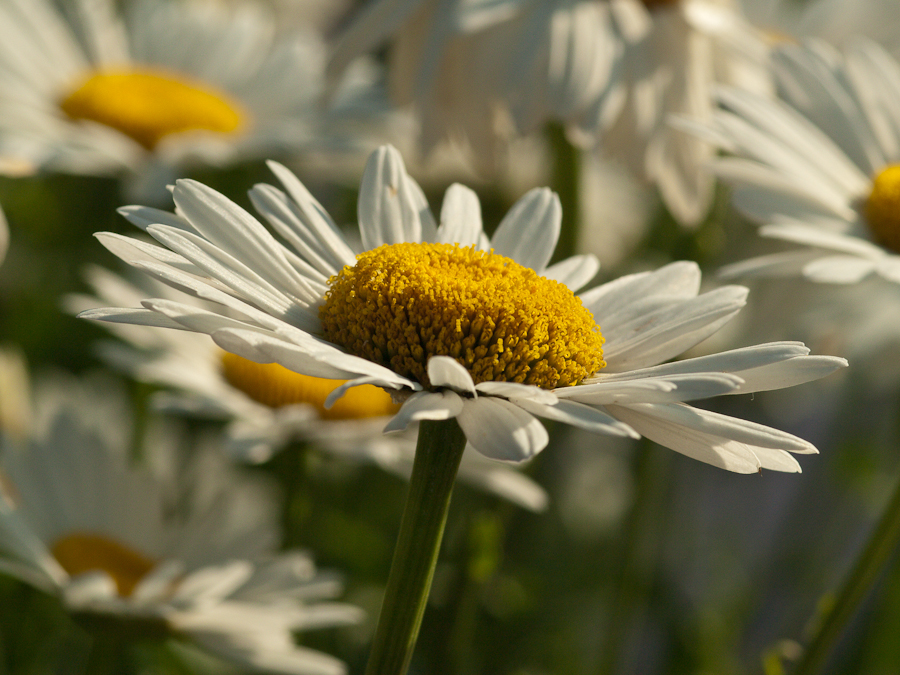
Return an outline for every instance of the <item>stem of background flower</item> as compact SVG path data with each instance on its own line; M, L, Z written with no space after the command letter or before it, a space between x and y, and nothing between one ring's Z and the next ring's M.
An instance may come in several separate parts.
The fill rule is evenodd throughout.
M561 232L553 256L554 262L570 257L576 253L580 224L581 209L579 192L581 167L579 150L570 143L561 124L552 123L547 126L546 134L552 153L552 166L551 187L559 195L563 215Z
M420 423L418 441L408 494L376 632L365 675L403 675L409 666L427 601L446 521L453 486L466 442L465 436L455 419L437 421L424 421Z
M644 438L638 443L635 473L635 493L632 508L623 526L617 548L621 553L617 574L617 580L609 606L608 628L603 638L603 650L597 672L601 675L612 675L617 672L631 672L630 668L623 668L622 662L629 654L629 647L633 647L633 636L639 629L647 611L653 582L659 562L662 534L665 529L670 498L671 466L674 459L673 453L663 451L652 442Z
M846 626L884 571L885 567L900 544L900 480L894 493L873 531L869 540L831 605L819 622L815 633L793 671L794 675L810 675L821 672L827 664L830 655L840 638Z

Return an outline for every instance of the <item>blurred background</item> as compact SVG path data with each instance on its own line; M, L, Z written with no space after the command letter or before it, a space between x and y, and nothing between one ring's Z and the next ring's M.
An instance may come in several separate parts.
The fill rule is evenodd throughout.
M791 659L850 565L900 477L900 379L882 372L897 363L897 336L875 356L823 381L784 391L717 399L704 407L783 429L815 443L821 455L800 457L803 474L734 475L688 459L648 442L627 442L550 425L551 443L524 471L549 494L547 511L534 514L460 482L455 490L441 556L411 672L433 675L611 675L615 673L744 674L789 672ZM343 228L355 227L357 188L368 149L386 141L398 145L436 214L445 190L454 180L471 186L481 200L486 231L492 231L515 200L531 187L548 184L562 196L568 252L593 252L603 262L595 284L681 258L698 261L711 288L717 267L764 249L751 225L729 206L728 188L717 185L709 213L694 227L680 226L652 187L633 175L620 160L574 147L555 121L512 141L502 158L485 170L464 145L443 142L428 154L418 148L415 112L391 106L385 89L388 49L383 43L370 53L373 119L347 133L357 141L335 148L294 148L279 155ZM89 264L124 272L92 235L98 231L133 233L116 208L136 202L134 185L118 177L39 170L0 178L0 201L10 229L9 251L0 269L0 344L23 355L33 382L65 373L86 376L102 371L121 382L137 421L133 430L136 459L141 455L141 433L159 413L148 404L159 387L109 372L97 355L96 343L109 338L104 328L75 318L62 307L66 294L89 292L84 273ZM267 462L239 470L270 476L282 485L282 548L309 549L320 568L339 571L346 587L341 599L366 609L368 618L358 626L303 633L297 640L345 660L351 673L362 673L400 519L407 483L373 466L353 464L316 451L310 443L294 441ZM92 635L47 594L0 573L0 674L86 673L95 668L88 660ZM752 281L748 307L699 352L783 339L805 340L814 353L846 356L852 350L840 326L855 319L841 314L820 287L805 281ZM900 566L891 564L844 636L827 672L852 675L897 673L900 664ZM850 30L897 44L897 7L845 2L847 17L886 11L891 19L842 23L838 3L790 1L746 4L748 21L774 33L797 36L804 29L838 42ZM233 668L171 641L137 641L107 671L119 673L220 673ZM314 30L329 45L366 3L270 0L279 31ZM275 179L260 156L216 166L193 165L178 171L218 190L252 212L247 189ZM215 423L183 418L178 422L192 439L220 427ZM893 287L884 307L896 312L898 292ZM813 20L801 17L814 4Z

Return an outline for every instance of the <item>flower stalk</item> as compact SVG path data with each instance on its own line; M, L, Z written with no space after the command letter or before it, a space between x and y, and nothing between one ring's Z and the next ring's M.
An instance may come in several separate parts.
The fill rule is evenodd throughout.
M828 605L829 609L818 623L817 629L794 670L793 675L810 675L822 672L849 622L881 576L886 566L900 543L900 483L899 481L892 497L875 527L867 544L860 554L838 593Z
M441 544L453 486L466 442L465 436L455 419L421 422L409 490L373 645L365 675L403 675L409 666L424 612Z

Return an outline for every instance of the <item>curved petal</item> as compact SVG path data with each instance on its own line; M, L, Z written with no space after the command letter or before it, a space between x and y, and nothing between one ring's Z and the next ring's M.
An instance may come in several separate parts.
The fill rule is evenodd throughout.
M417 392L406 400L400 410L388 423L384 428L384 432L398 431L406 429L411 422L423 420L445 420L458 416L463 407L462 399L455 392L448 390L437 392Z
M505 461L518 462L529 459L546 447L549 437L545 428L536 418L521 408L503 399L484 396L476 400L464 399L462 412L458 415L457 420L471 446L489 458Z
M434 356L429 359L427 366L428 377L433 387L448 387L458 392L465 393L477 397L475 384L467 370L451 357L443 356Z

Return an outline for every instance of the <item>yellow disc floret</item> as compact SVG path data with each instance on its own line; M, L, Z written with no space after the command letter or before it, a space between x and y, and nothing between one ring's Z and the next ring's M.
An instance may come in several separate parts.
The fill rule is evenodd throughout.
M874 238L878 243L900 254L900 164L895 164L887 167L877 174L873 180L871 192L864 206L864 213Z
M329 410L323 406L327 396L345 381L313 377L299 374L289 370L278 364L260 364L227 352L222 355L223 375L229 383L259 403L274 408L295 404L306 404L314 407L322 418L332 420L358 419L395 414L399 408L386 391L370 384L351 388Z
M605 366L602 351L603 338L591 314L564 284L545 278L507 257L454 244L405 243L382 246L358 256L356 266L347 266L331 279L320 317L326 338L353 354L386 366L429 387L426 369L429 357L441 355L452 357L469 371L475 383L486 381L520 382L546 388L576 384Z
M222 133L238 132L244 122L244 115L236 104L228 100L224 94L202 84L189 81L177 75L145 69L141 70L102 71L91 73L58 103L63 112L72 119L93 121L116 129L148 149L153 149L162 138L170 134L200 130Z
M153 560L106 536L85 532L76 532L67 535L55 542L51 549L53 556L66 572L73 576L91 571L105 571L115 581L119 595L129 597L136 586L156 565Z

